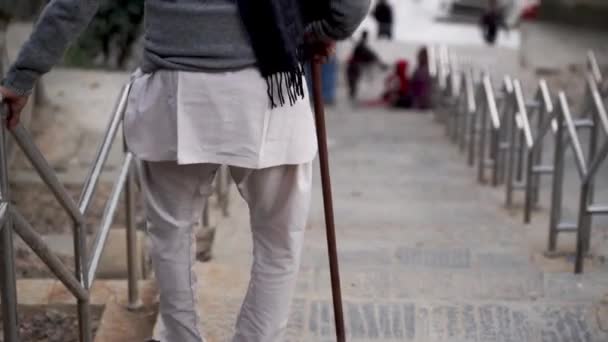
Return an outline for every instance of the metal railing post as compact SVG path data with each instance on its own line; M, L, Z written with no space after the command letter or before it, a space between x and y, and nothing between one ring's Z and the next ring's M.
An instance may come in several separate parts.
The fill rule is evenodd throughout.
M593 126L590 130L588 152L588 161L593 161L597 153L600 124L600 119L592 110L590 117ZM583 252L586 253L590 250L590 244L591 238L590 233L593 220L593 216L587 213L587 207L585 207L585 211L580 213L580 225L579 229L583 232ZM586 196L587 206L593 203L595 196L594 177L583 183L581 190L581 197L583 194L583 190L587 192ZM594 108L594 90L591 83L588 83L588 96L585 98L588 103L588 108ZM594 82L594 79L589 79L589 82Z
M533 161L535 165L542 165L543 162L544 140L545 129L544 124L548 125L547 129L551 131L552 118L547 124L545 118L553 116L553 108L549 92L548 86L545 80L541 79L539 82L539 91L537 98L542 104L538 111L537 131L540 136L536 141L534 145L534 150L537 151ZM534 173L532 177L531 182L533 187L531 196L532 196L530 205L538 205L540 198L540 187L541 173Z
M549 235L547 251L550 254L555 252L557 244L557 236L559 232L559 225L561 218L563 189L564 167L564 121L564 115L562 106L560 105L558 110L556 119L557 123L557 127L555 139L554 164L550 217L549 228Z
M2 313L4 336L4 341L9 342L19 342L18 327L17 304L17 297L16 276L14 258L13 232L12 221L9 210L7 210L4 226L0 228L0 244L2 260L0 264L1 285ZM2 105L2 98L0 95L0 182L1 200L10 206L8 174L8 161L7 140L8 136L5 122L7 114L6 107Z
M517 130L516 129L516 118L518 114L518 111L514 111L510 113L507 113L508 117L504 121L506 125L505 129L507 137L508 145L506 165L506 178L505 182L506 186L506 207L512 207L513 187L513 178L515 157L516 141ZM507 101L513 101L512 95Z
M592 185L590 182L582 182L579 204L578 228L576 234L576 250L575 269L575 273L579 274L583 272L585 254L589 251L590 235L590 224L591 216L588 209L590 202L590 192Z
M74 222L74 252L76 278L82 285L85 289L89 289L91 284L88 283L86 275L88 270L87 269L86 238L86 233L84 230L84 224ZM80 338L81 342L93 342L89 299L81 299L79 298L77 303L78 307L78 314Z
M529 120L527 105L525 101L520 81L516 79L513 82L513 93L510 99L514 104L516 110L513 113L508 119L508 140L509 140L506 193L506 206L511 207L513 203L513 194L516 189L521 189L520 183L523 179L524 157L523 159L524 152L530 151L533 147L534 142Z
M468 134L470 139L470 129L471 123L477 109L476 97L474 84L472 70L470 67L464 74L463 80L463 84L465 92L465 99L466 103L465 107L466 109L463 114L461 132L459 144L460 145L460 149L463 153L465 151L467 144L467 136Z
M504 151L509 148L508 135L508 124L504 123L498 128L498 138L496 164L495 166L497 174L497 180L499 184L505 182L505 174L507 153ZM513 103L512 99L513 89L513 84L511 79L508 75L503 78L503 81L501 103L501 108L500 112L503 121L508 121L508 117L513 109Z
M488 122L487 117L487 112L489 111L489 107L487 101L483 101L483 108L480 112L480 127L478 131L479 133L478 156L478 161L477 159L478 167L478 171L477 178L479 183L484 184L486 180L485 176L486 162L486 151L487 129Z
M491 153L491 157L494 163L492 166L491 185L496 188L499 184L499 162L500 134L500 129L492 128L491 132L490 143Z
M127 263L128 287L128 304L127 306L129 310L136 310L142 307L142 303L139 297L138 278L137 272L138 268L137 265L138 261L141 262L137 256L137 234L135 218L135 192L136 188L135 177L135 173L132 166L130 165L125 186L125 203L126 225ZM125 153L128 152L125 143Z
M476 145L476 141L478 137L478 133L479 117L482 115L483 101L478 101L478 105L476 106L475 110L471 115L469 119L469 129L468 135L469 139L468 144L468 155L467 159L469 167L474 167L476 158L476 151L475 149ZM475 96L476 99L480 99L483 95L483 82L479 82Z

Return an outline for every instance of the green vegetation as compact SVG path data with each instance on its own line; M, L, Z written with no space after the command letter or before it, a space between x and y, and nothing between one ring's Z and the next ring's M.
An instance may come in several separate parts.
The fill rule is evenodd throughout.
M138 37L143 17L144 0L104 0L101 5L95 18L80 38L68 51L65 58L65 64L82 67L92 67L96 66L124 68L133 46ZM48 1L44 0L0 0L0 37L4 32L4 26L10 20L33 20ZM0 39L0 49L2 44L3 39Z
M101 67L111 67L124 68L129 57L133 46L138 37L143 17L144 0L106 0L101 5L97 15L76 44L66 54L66 64L83 67L94 67L94 59L101 58Z

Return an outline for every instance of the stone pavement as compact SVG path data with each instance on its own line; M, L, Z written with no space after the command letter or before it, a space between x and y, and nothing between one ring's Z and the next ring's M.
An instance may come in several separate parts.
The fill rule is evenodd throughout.
M493 189L480 186L475 182L475 173L466 167L464 158L446 140L443 129L429 114L378 110L358 110L342 107L330 111L328 118L331 160L348 341L443 341L584 342L608 340L606 305L601 301L608 288L608 272L601 261L590 261L585 275L573 276L571 259L547 260L541 256L546 240L546 211L540 213L532 226L521 225L521 212L507 212L503 207L503 188ZM235 202L233 216L219 228L214 261L197 265L202 316L209 341L228 341L247 285L251 247L246 207L241 200ZM320 185L317 178L302 267L286 341L316 342L335 341ZM571 250L572 240L566 237L559 248Z

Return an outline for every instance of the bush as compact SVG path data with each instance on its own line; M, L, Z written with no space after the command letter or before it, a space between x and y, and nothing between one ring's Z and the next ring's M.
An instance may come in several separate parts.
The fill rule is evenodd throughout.
M107 0L102 3L98 12L89 26L78 41L68 52L66 56L66 63L77 66L86 67L93 67L97 58L101 58L101 65L105 67L113 67L124 68L129 57L133 45L137 39L143 18L143 12L144 0Z

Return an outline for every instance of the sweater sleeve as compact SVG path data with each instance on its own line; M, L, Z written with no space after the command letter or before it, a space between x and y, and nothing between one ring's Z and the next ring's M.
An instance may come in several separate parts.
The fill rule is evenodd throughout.
M330 0L330 9L325 17L320 20L315 21L309 24L305 31L311 35L320 39L339 40L343 40L349 38L359 26L367 14L370 8L370 0Z
M51 0L46 6L37 22L31 35L21 49L15 62L10 68L2 81L2 85L20 94L25 95L30 94L38 79L60 61L68 46L84 29L92 19L99 6L99 0Z

